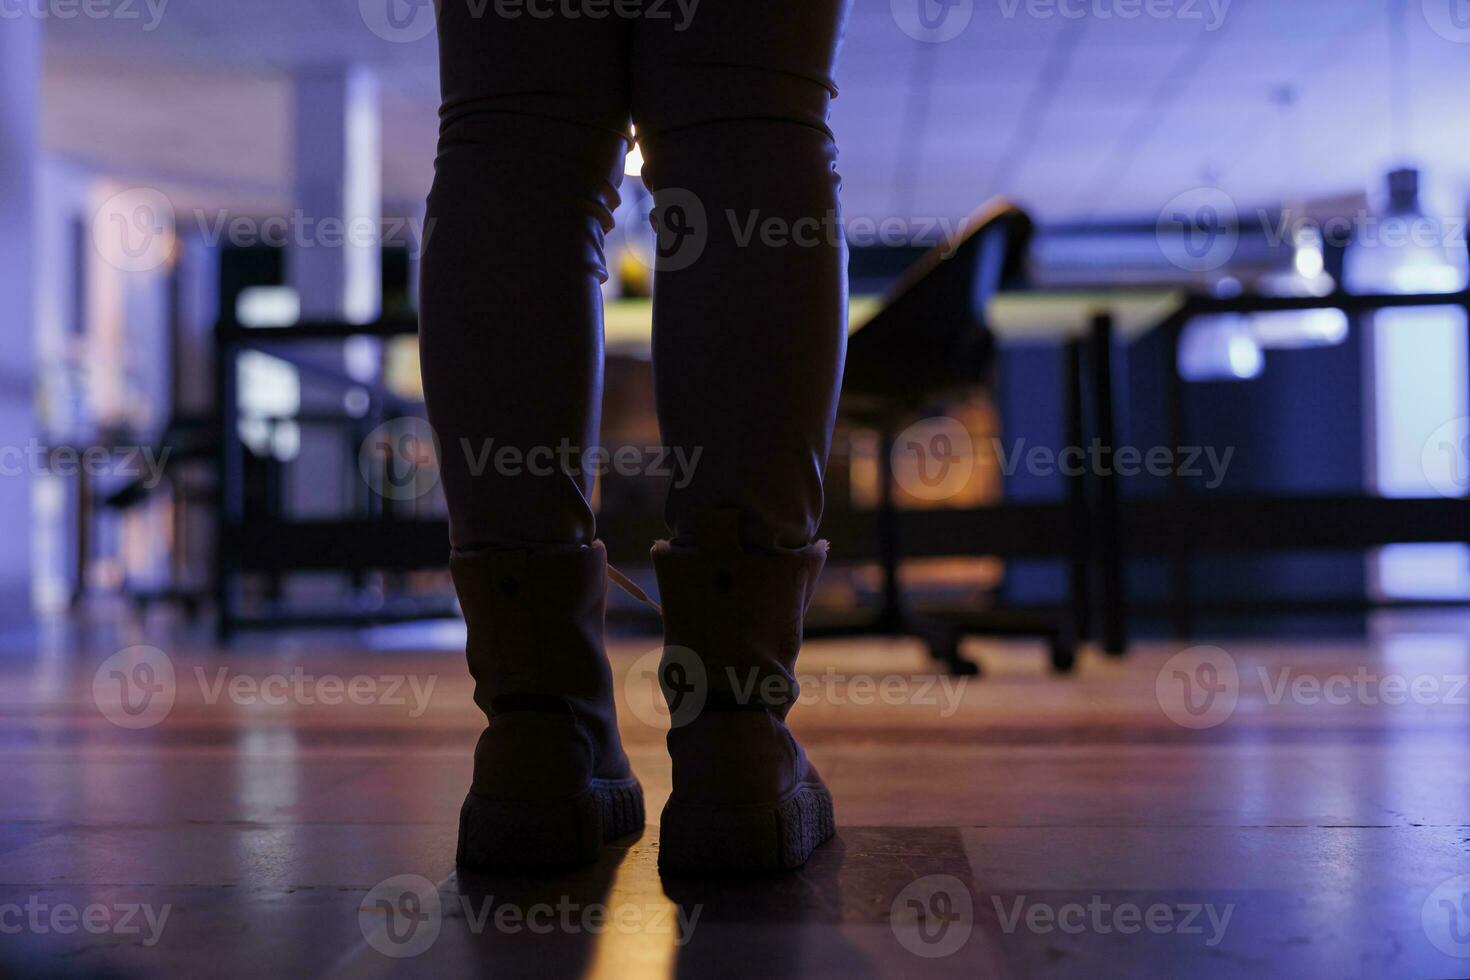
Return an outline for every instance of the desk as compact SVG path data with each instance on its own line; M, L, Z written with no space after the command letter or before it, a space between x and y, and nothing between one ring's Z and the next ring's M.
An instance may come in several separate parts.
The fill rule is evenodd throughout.
M1126 608L1122 588L1123 541L1134 554L1164 556L1170 564L1167 612L1175 636L1194 635L1196 603L1192 595L1191 560L1196 554L1304 549L1365 549L1398 543L1470 541L1470 498L1391 499L1370 495L1191 495L1186 481L1177 473L1164 500L1119 501L1115 479L1097 480L1098 559L1102 572L1105 645L1119 640L1118 621ZM1012 339L1052 339L1068 344L1076 358L1079 347L1090 347L1092 396L1098 415L1098 438L1110 449L1114 406L1109 350L1114 342L1131 344L1157 330L1167 336L1166 414L1171 445L1184 445L1187 424L1184 382L1176 369L1180 334L1192 319L1206 315L1333 309L1352 315L1402 307L1461 306L1470 314L1470 290L1445 294L1335 294L1325 297L1213 297L1183 290L1062 290L998 295L986 310L991 327L998 335ZM1433 601L1393 602L1369 599L1308 603L1221 604L1228 613L1310 609L1329 612L1358 611L1391 606L1447 604ZM1076 426L1069 423L1069 444Z
M1086 477L1069 478L1069 491L1077 513L1088 515L1086 527L1076 528L1097 571L1101 618L1100 637L1104 651L1118 657L1127 649L1125 563L1118 482L1110 462L1116 440L1116 409L1113 382L1112 352L1115 341L1130 343L1169 322L1188 302L1188 293L1173 289L1015 291L995 295L985 309L985 322L1001 341L1059 343L1064 345L1066 364L1065 442L1069 447L1086 445L1086 411L1090 387L1094 434L1100 446L1098 472L1091 475L1097 492L1089 495ZM1090 595L1086 588L1072 598L1084 637L1091 632ZM1090 568L1073 568L1073 583L1087 583Z
M1191 495L1183 478L1171 480L1169 496L1161 500L1120 501L1115 477L1095 480L1091 555L1100 575L1103 646L1117 653L1125 646L1124 548L1138 555L1161 555L1171 563L1169 615L1175 634L1188 637L1194 629L1189 562L1198 553L1303 548L1360 548L1429 540L1470 541L1470 499L1391 500L1372 496L1221 497ZM1170 350L1166 405L1171 441L1181 446L1186 422L1183 383L1173 368L1180 333L1192 317L1212 314L1335 308L1351 314L1396 307L1456 305L1470 310L1470 293L1366 296L1213 298L1176 289L1088 289L999 294L985 310L995 334L1006 341L1051 341L1066 344L1068 444L1083 445L1086 407L1093 406L1097 438L1106 451L1116 442L1112 357L1114 343L1130 344L1155 331L1166 331ZM228 322L217 325L221 426L219 563L216 586L224 632L234 626L227 582L239 570L334 566L345 558L398 570L443 565L443 523L380 519L305 526L283 522L243 527L240 494L242 462L233 420L236 412L235 357L244 349L284 350L296 342L366 336L389 338L416 334L417 324L413 317L397 317L363 325L312 321L285 328L248 329ZM651 303L647 300L609 303L606 316L608 351L646 357L651 341ZM973 514L935 512L917 523L923 541L940 546L940 554L973 540L983 524ZM872 297L858 297L851 303L851 329L860 327L879 305ZM1075 482L1069 492L1086 494L1086 487ZM1008 545L1023 549L1027 542L1008 540Z

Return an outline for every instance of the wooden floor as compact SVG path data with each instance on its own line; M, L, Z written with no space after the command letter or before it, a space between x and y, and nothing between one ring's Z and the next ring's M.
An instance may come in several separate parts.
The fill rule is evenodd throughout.
M1411 618L1383 624L1364 642L1234 643L1177 657L1182 645L1146 644L1121 663L1088 654L1075 678L1048 677L1039 648L983 647L984 678L934 681L918 651L899 643L812 643L803 658L804 697L792 720L838 799L839 836L796 875L753 881L660 881L656 816L670 785L647 662L652 641L617 640L612 657L625 686L621 724L648 797L651 827L590 870L546 879L455 877L455 822L479 725L452 629L254 638L225 653L163 626L67 625L0 663L0 976L593 976L1450 977L1470 975L1470 623ZM154 695L121 704L123 678ZM117 650L149 641L159 654Z

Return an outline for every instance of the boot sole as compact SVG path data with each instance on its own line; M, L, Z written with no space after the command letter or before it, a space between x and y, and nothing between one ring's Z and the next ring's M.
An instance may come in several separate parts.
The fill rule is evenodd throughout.
M813 850L833 837L835 830L832 799L828 790L822 784L803 783L782 800L771 804L716 806L667 803L660 821L659 870L668 874L739 874L772 872L797 868L806 863Z
M478 871L529 870L578 867L597 861L604 843L642 831L645 821L643 794L637 779L592 781L588 788L571 799L549 802L492 801L469 793L461 807L456 863L459 868Z

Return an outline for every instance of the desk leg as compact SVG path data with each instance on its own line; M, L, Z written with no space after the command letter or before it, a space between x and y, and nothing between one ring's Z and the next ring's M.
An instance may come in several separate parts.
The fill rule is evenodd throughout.
M1099 444L1097 481L1098 493L1097 532L1102 606L1102 638L1104 649L1110 655L1121 656L1127 649L1124 569L1121 538L1119 489L1114 466L1114 453L1116 441L1115 406L1112 371L1113 318L1106 314L1093 318L1091 330L1093 385L1096 402L1096 427Z
M1192 563L1188 537L1181 519L1172 538L1175 543L1169 556L1168 606L1171 631L1175 638L1185 640L1191 638L1195 631L1192 597ZM1186 441L1186 412L1184 387L1178 366L1180 335L1184 323L1172 324L1168 325L1168 362L1166 366L1166 406L1169 443L1172 447L1182 447ZM1183 516L1189 492L1188 484L1175 466L1168 482L1168 491L1175 514Z
M78 468L77 491L77 518L75 530L75 548L74 557L76 569L70 600L72 607L79 606L88 595L88 570L90 566L92 529L95 508L92 482L86 466L82 466Z
M1068 506L1071 532L1069 574L1070 599L1073 627L1078 643L1087 643L1092 637L1092 544L1091 539L1086 472L1078 472L1067 476ZM1084 342L1075 338L1068 341L1063 350L1065 369L1065 447L1083 447L1085 439L1085 403L1083 370Z
M237 568L231 553L234 529L240 526L244 510L244 456L238 437L237 419L238 413L236 361L238 349L232 342L217 342L215 357L216 390L219 406L217 439L218 445L216 484L213 587L216 609L216 636L219 641L228 642L234 634L236 622L234 602Z

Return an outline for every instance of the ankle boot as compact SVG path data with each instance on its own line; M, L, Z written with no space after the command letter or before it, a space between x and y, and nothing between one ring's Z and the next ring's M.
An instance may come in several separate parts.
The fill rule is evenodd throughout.
M661 674L673 724L666 738L673 765L673 791L661 817L659 867L665 873L758 872L802 866L814 848L834 836L832 796L784 722L799 693L794 673L805 613L827 554L825 541L793 553L751 554L740 549L732 521L711 547L683 548L660 541L653 552L664 612L665 650ZM702 686L705 699L695 712L679 698ZM670 681L669 667L677 662L684 690Z
M474 700L490 721L476 745L473 781L461 811L456 864L467 869L498 870L568 867L595 862L604 842L640 831L645 821L641 787L632 774L617 732L611 673L603 646L607 556L600 541L588 548L559 552L489 552L451 557L450 568L468 628L467 657L475 685Z

